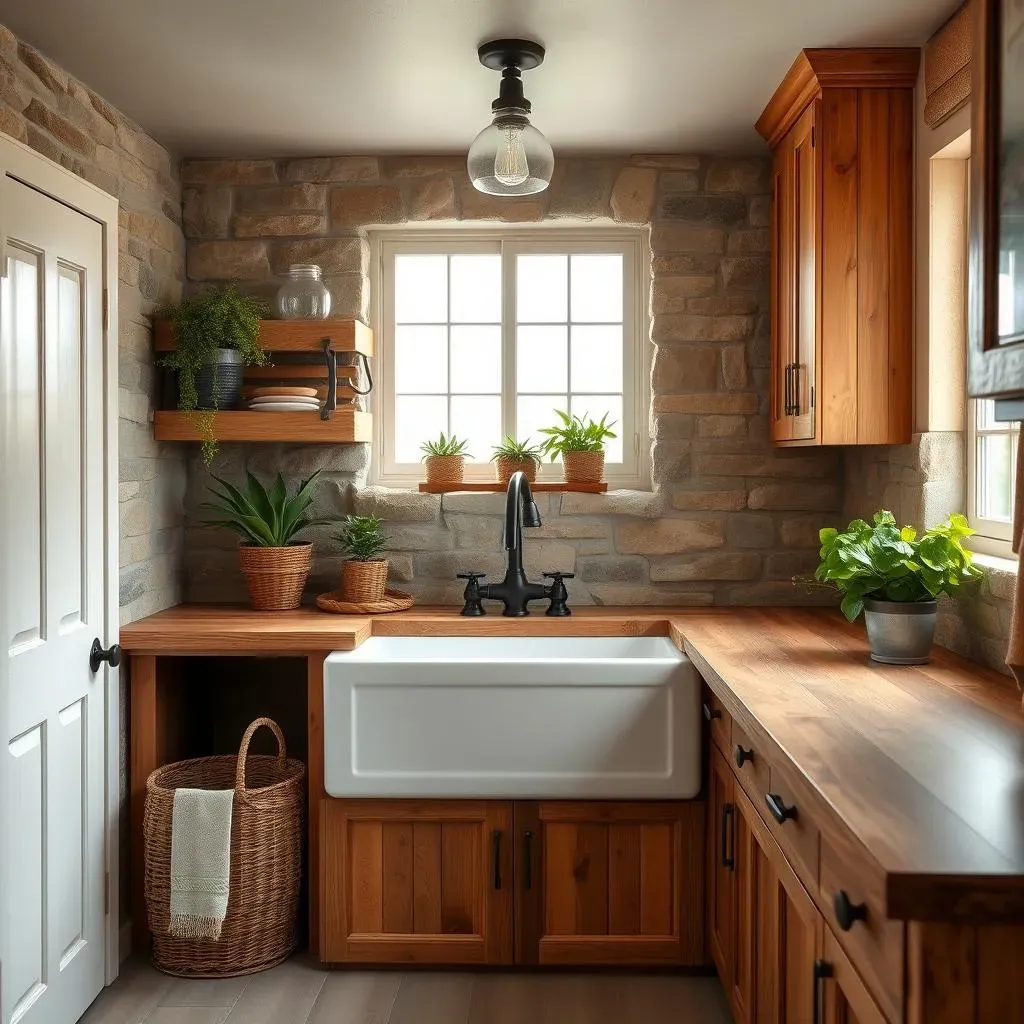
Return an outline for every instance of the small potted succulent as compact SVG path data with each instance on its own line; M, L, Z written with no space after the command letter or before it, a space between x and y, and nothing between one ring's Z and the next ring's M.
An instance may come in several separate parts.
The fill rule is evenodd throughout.
M543 455L541 448L530 444L530 440L518 441L512 435L507 435L501 444L494 447L492 453L492 459L496 464L499 482L506 485L514 473L520 471L524 473L530 482L535 481L538 468Z
M195 414L199 431L203 438L203 458L208 466L217 451L214 422L216 410L230 408L237 404L246 366L263 365L267 357L259 342L260 320L269 315L269 308L261 299L239 294L233 284L211 287L159 312L157 316L170 320L176 348L161 359L159 364L177 373L178 409Z
M424 454L424 459L428 484L445 485L462 483L464 475L467 441L458 439L455 435L447 436L442 432L437 440L428 440L421 445L421 450Z
M596 483L603 480L606 440L617 437L611 429L616 423L607 423L607 412L599 421L570 414L560 410L554 410L561 423L540 429L547 436L541 447L544 454L550 455L552 461L561 455L566 483Z
M912 526L899 527L892 513L884 510L875 513L872 526L860 519L853 520L843 533L831 527L820 530L820 564L815 573L815 580L833 585L843 594L841 609L851 623L864 611L872 660L890 664L918 664L927 662L935 631L938 595L957 595L963 586L979 579L983 572L973 564L973 554L963 547L963 540L973 534L965 517L956 513L919 536Z
M310 568L312 542L294 540L299 533L312 527L330 523L335 520L314 518L307 514L312 502L318 471L302 483L290 498L283 478L279 472L275 482L269 490L251 473L247 473L244 487L239 489L220 477L213 476L222 489L208 488L219 501L202 503L201 507L214 513L221 518L204 521L204 526L229 528L243 537L239 550L241 568L249 590L253 608L257 610L287 610L299 607Z
M385 594L388 571L388 561L380 556L387 544L387 537L382 528L381 518L372 515L366 516L348 515L342 522L342 529L336 537L347 557L341 568L341 597L343 601L354 603L368 603L380 601Z

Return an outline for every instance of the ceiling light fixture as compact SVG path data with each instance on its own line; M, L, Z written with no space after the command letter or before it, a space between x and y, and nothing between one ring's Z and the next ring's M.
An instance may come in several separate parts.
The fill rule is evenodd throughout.
M524 97L521 72L538 67L544 60L545 49L533 40L501 39L485 43L478 50L479 61L488 69L503 71L499 94L492 104L493 122L477 135L469 150L467 162L469 175L475 188L487 194L509 196L536 194L546 189L552 176L554 160L552 147L543 134L530 124L531 103Z

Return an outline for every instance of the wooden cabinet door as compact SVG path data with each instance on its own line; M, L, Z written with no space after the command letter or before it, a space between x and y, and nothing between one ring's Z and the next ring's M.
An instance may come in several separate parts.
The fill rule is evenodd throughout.
M735 784L731 769L718 748L711 746L708 781L707 826L707 922L706 931L710 955L718 970L719 976L727 992L731 990L734 974L735 920L735 857L734 846L736 810L733 795Z
M614 964L619 965L698 965L704 961L701 920L704 895L703 827L704 807L697 802L597 802L516 803L517 889L516 920L516 962L556 965Z
M503 801L385 800L325 800L321 802L320 856L321 884L320 957L325 962L468 964L512 963L512 803Z
M819 231L820 189L815 132L815 122L819 105L817 101L810 105L791 131L792 160L792 271L791 300L793 364L790 377L791 417L790 438L794 440L814 440L816 432L816 375L818 337Z
M791 398L790 393L791 369L795 356L792 295L793 291L795 245L793 200L793 151L790 138L786 136L773 152L770 258L771 388L770 418L772 439L777 441L790 440L792 436Z
M837 940L829 929L825 927L823 962L825 975L821 984L824 1011L823 1024L886 1024L886 1019L876 1004Z
M731 858L733 862L734 894L733 929L734 941L733 970L731 982L726 989L732 1012L734 1024L753 1024L755 1018L756 971L757 873L759 850L754 831L761 822L751 820L752 807L748 802L736 803Z

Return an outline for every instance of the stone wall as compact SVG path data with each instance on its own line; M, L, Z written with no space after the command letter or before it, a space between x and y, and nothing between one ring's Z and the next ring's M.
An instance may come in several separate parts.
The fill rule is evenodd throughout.
M933 431L915 435L910 446L868 446L844 450L845 478L843 524L855 517L868 519L879 508L892 511L899 522L923 529L943 520L949 513L966 509L965 488L966 478L964 436L960 431ZM991 560L982 558L986 576L977 588L955 600L942 598L936 639L941 645L1008 675L1005 662L1015 575Z
M148 315L161 304L179 297L183 280L184 244L181 228L181 192L176 163L166 150L93 92L0 25L0 130L98 186L120 200L118 310L119 350L120 528L120 590L121 622L130 621L181 601L185 461L180 449L155 444L152 431L155 379Z
M840 467L837 452L777 450L768 441L769 161L673 155L606 159L560 159L550 190L539 196L507 201L477 193L466 178L464 157L406 158L343 157L299 160L185 161L182 171L189 286L236 277L264 295L276 290L275 276L295 260L321 263L340 315L366 316L370 304L367 231L377 225L416 222L483 224L548 222L638 224L650 230L652 491L541 497L542 529L528 532L526 559L532 575L547 570L575 571L571 598L578 604L681 604L808 603L824 598L792 586L790 576L814 568L818 526L834 520L841 506ZM456 602L462 591L453 576L469 568L496 574L501 566L501 495L459 494L442 497L365 486L370 455L365 446L306 447L225 446L215 470L237 476L245 466L266 474L281 466L288 477L326 469L320 507L330 513L377 511L389 522L393 579L423 601ZM189 526L187 544L189 600L224 600L243 596L231 538ZM334 587L340 556L321 538L311 591ZM198 460L191 464L187 506L193 523L207 478Z

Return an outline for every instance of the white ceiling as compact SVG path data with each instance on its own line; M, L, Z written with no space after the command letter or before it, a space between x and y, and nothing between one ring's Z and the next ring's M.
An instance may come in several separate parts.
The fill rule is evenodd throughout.
M524 76L536 123L559 151L745 151L759 146L752 125L801 46L921 45L961 0L332 0L0 0L0 21L67 69L181 155L278 155L463 151L487 120L499 77L477 64L478 43L502 35L534 37L549 49L544 66Z

